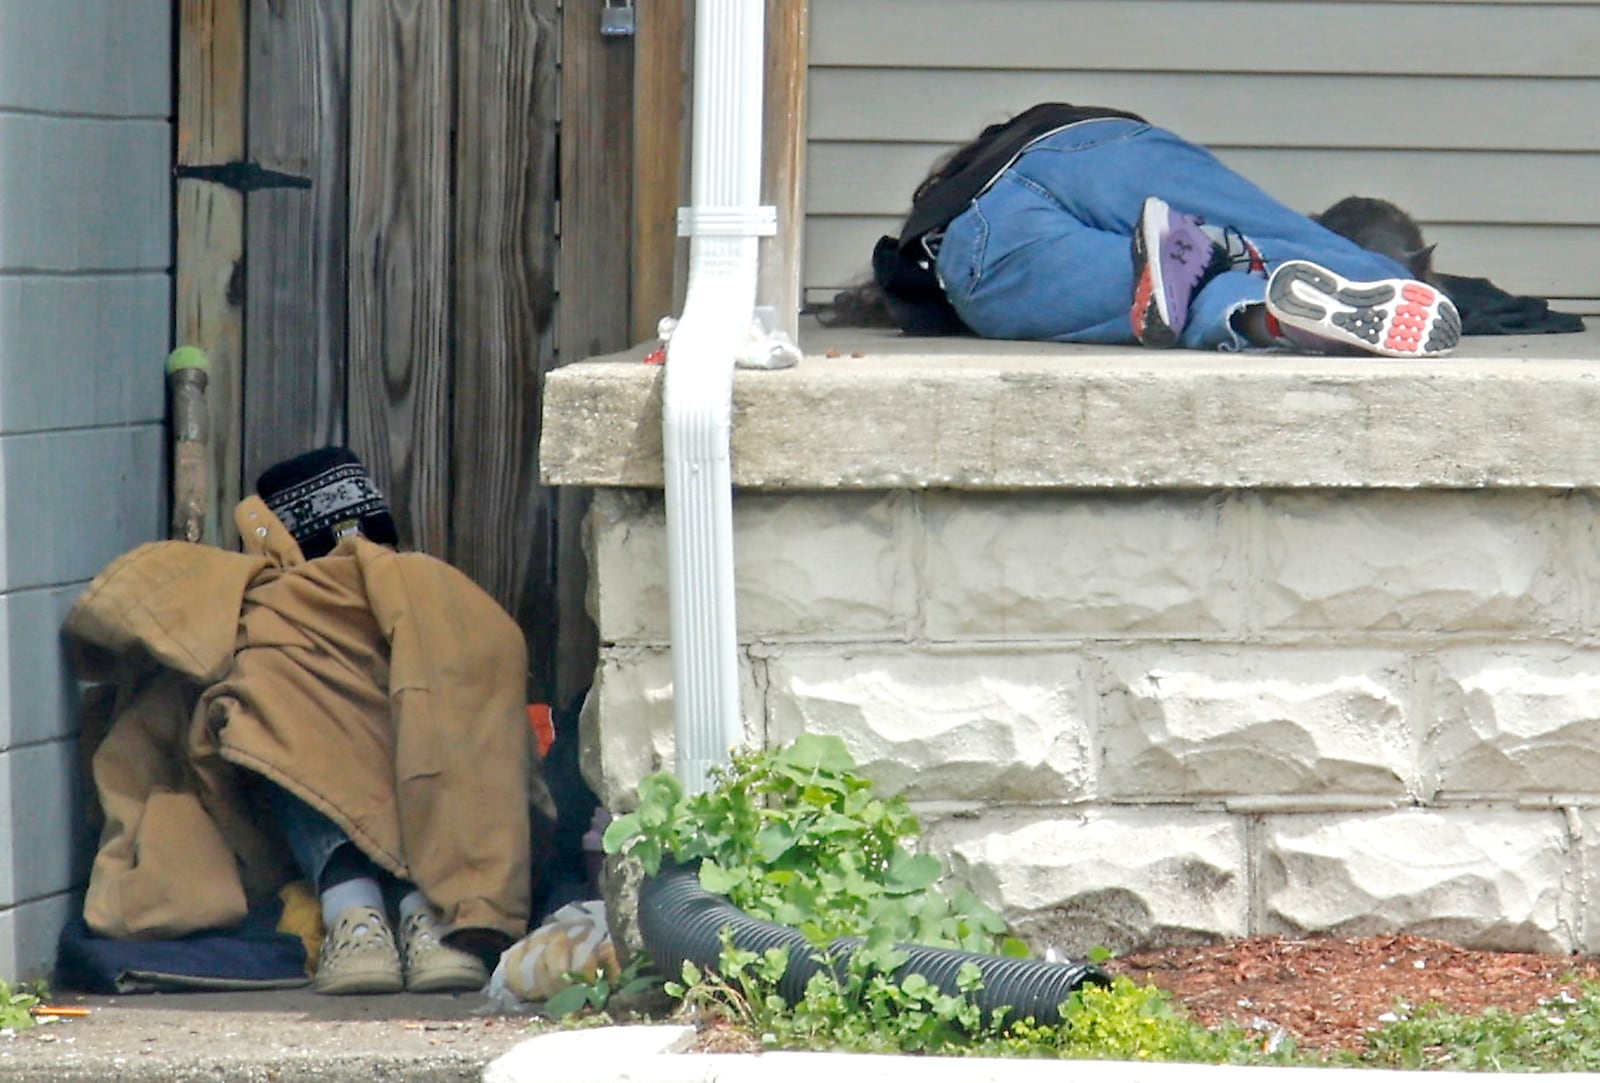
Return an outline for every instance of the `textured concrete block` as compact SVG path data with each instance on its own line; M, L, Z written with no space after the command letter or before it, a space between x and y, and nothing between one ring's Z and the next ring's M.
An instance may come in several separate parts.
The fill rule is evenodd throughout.
M906 638L918 603L911 554L916 531L912 502L905 494L848 494L825 498L740 494L734 505L736 616L740 638ZM596 495L590 518L592 565L598 586L592 606L602 641L665 643L669 637L667 541L661 494L601 490Z
M1414 784L1415 764L1400 659L1378 654L1272 650L1177 649L1122 654L1109 659L1099 729L1102 795L1122 799L1272 794L1405 795Z
M4 507L0 553L0 589L11 590L92 579L112 559L139 544L164 536L163 429L153 426L72 431L0 437L0 507Z
M1261 499L1257 565L1259 624L1264 629L1318 629L1349 635L1371 630L1400 630L1429 633L1471 631L1516 632L1568 629L1578 621L1577 599L1560 576L1560 497L1534 493L1460 492L1275 494Z
M1411 810L1360 815L1265 818L1259 832L1260 932L1294 936L1317 934L1358 936L1399 932L1434 937L1484 949L1566 952L1578 947L1579 891L1575 850L1561 812L1462 808L1443 810Z
M161 421L165 411L163 367L170 333L172 284L168 274L67 277L25 275L0 279L0 433Z
M49 0L0 0L0 108L112 116L162 117L171 113L172 29L173 21L171 0Z
M1060 495L948 494L927 497L927 570L925 574L928 635L935 639L1069 634L1110 635L1166 633L1185 637L1237 633L1242 617L1243 536L1233 500L1203 495Z
M769 742L776 745L808 732L837 735L845 741L863 773L884 793L904 793L919 800L1049 801L1084 797L1091 783L1082 663L1070 654L987 651L921 653L844 649L825 651L774 651L768 663Z
M171 127L165 120L113 121L0 113L0 226L0 270L85 271L161 271L171 263Z
M939 822L927 831L928 848L945 856L954 878L971 886L987 903L998 907L1019 935L1037 950L1050 946L1077 957L1100 945L1120 952L1143 946L1208 942L1244 935L1248 930L1248 889L1245 845L1239 821L1222 814L1199 813L1188 809L1103 808L1092 810L1039 810L996 812Z
M32 901L10 908L0 907L0 979L12 984L50 977L54 968L57 942L62 928L81 907L81 898L75 894L63 894Z
M1441 659L1436 691L1434 734L1426 749L1442 796L1514 794L1592 794L1600 792L1600 652L1559 649L1507 649L1455 652Z
M0 773L8 777L0 797L0 839L10 839L8 851L0 860L0 907L63 892L73 887L79 864L78 844L83 799L78 786L79 775L75 742L57 741L0 752Z
M81 591L83 583L70 586L17 592L0 596L0 750L67 736L75 729L78 692L76 683L68 671L62 651L59 632L66 614Z
M648 775L674 768L673 674L670 654L665 650L634 648L612 648L603 650L593 685L585 702L580 721L580 758L583 775L604 806L620 813L635 807L638 782ZM758 746L762 740L762 699L750 666L744 665L741 695L747 745Z

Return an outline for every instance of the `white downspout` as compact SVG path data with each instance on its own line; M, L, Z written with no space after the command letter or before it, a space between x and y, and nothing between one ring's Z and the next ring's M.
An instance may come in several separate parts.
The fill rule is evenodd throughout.
M765 29L764 0L700 0L696 8L691 207L680 211L679 233L691 237L688 288L683 316L670 333L664 379L663 429L677 777L691 793L705 788L710 767L724 762L744 737L735 620L730 445L733 369L749 338L756 304L758 238L775 232L776 209L760 205Z

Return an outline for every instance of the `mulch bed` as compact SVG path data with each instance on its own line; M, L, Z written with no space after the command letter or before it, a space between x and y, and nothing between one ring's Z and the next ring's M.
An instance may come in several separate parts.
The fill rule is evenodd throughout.
M1582 980L1600 981L1600 958L1471 950L1428 938L1401 935L1360 938L1297 939L1256 937L1210 946L1171 948L1133 953L1105 964L1108 971L1165 988L1207 1026L1228 1018L1247 1026L1282 1027L1303 1049L1361 1049L1368 1030L1382 1026L1381 1018L1401 1004L1414 1008L1433 1002L1461 1014L1476 1015L1491 1007L1523 1014L1562 992L1575 993Z

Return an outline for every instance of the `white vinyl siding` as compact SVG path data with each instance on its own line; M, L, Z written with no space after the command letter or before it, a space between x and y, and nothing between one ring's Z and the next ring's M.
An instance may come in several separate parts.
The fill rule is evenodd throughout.
M1351 193L1388 198L1413 213L1437 248L1436 267L1445 272L1487 276L1508 289L1550 297L1579 312L1600 309L1600 3L1319 2L1171 0L812 0L809 148L805 282L814 301L863 276L875 238L896 228L913 188L937 158L984 127L1043 100L1124 107L1213 149L1227 162L1291 206L1314 212Z

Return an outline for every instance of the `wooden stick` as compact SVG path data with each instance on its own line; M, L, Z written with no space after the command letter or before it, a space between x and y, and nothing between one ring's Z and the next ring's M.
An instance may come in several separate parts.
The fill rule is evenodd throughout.
M173 351L165 365L170 393L173 449L172 502L173 510L170 535L173 539L199 543L204 533L210 482L207 446L209 434L206 394L208 362L205 352L191 345Z

